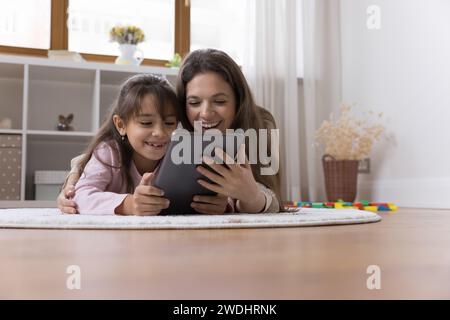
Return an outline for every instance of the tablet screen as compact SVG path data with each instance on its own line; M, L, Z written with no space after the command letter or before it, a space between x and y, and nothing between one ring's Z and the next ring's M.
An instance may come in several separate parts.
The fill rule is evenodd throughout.
M215 160L216 162L221 163L221 159L215 155L214 150L216 147L223 148L232 159L236 159L237 151L242 143L244 143L244 135L238 133L228 134L223 134L217 130L210 130L203 133L195 132L189 132L183 130L176 130L172 136L170 145L155 174L153 185L163 190L166 198L170 199L170 204L169 208L163 210L160 214L194 214L198 213L191 207L194 195L215 195L216 193L201 186L196 180L201 179L214 183L195 170L197 166L202 165L208 169L213 170L202 163L202 156L205 155Z

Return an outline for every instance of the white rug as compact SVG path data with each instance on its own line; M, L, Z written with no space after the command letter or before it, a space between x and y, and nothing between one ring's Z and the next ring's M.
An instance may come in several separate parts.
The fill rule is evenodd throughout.
M380 221L381 217L374 213L366 211L351 209L317 209L303 208L296 212L268 214L247 214L217 215L213 216L205 215L152 216L147 217L127 216L70 215L62 215L57 208L22 208L20 209L0 209L0 228L25 228L48 229L200 229L223 228L255 228L278 227L295 227L352 224L375 222Z

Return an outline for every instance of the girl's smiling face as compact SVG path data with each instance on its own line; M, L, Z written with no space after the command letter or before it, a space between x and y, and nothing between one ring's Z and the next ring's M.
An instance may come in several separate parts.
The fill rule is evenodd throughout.
M223 132L230 127L235 117L236 111L236 97L231 87L219 74L212 72L207 72L196 75L186 86L186 113L189 121L194 127L194 121L200 121L202 126L203 131L210 129L217 129Z
M136 116L131 118L126 124L116 115L114 121L118 130L121 135L126 135L129 142L134 150L133 159L137 168L140 173L151 171L156 167L156 163L165 155L170 139L172 133L177 127L177 120L174 107L164 106L164 114L160 115L153 101L153 97L148 93L142 100L140 113Z

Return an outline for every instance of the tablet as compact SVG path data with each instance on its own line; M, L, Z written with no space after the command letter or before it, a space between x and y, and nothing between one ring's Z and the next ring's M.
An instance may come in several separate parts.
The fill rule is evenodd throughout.
M170 144L164 157L155 173L155 177L152 184L164 191L164 196L170 200L170 207L161 211L161 215L190 214L199 214L191 206L194 195L216 195L216 193L205 188L196 181L201 179L214 183L196 170L197 166L202 165L211 170L207 165L203 164L201 156L206 155L215 160L220 162L220 158L216 157L214 153L214 148L219 147L226 151L231 158L236 159L237 151L242 143L244 143L244 135L238 133L230 134L223 134L217 130L209 130L203 133L195 132L189 132L183 129L175 131L172 135Z

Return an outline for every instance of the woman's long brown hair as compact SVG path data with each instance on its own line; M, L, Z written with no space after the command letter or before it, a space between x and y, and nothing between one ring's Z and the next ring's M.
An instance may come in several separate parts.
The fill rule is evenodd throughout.
M126 123L131 119L139 115L141 111L141 102L146 94L150 94L153 98L155 104L159 114L163 117L165 108L173 108L177 113L179 109L177 106L178 102L175 92L168 81L158 76L147 74L140 74L131 77L124 82L121 87L119 93L112 106L108 116L99 129L96 135L83 153L83 157L78 168L80 176L88 162L93 155L104 165L120 170L123 178L126 183L128 193L134 193L134 184L130 172L133 153L134 151L127 138L123 139L115 127L112 116L117 115ZM111 146L118 155L121 162L118 167L114 167L109 164L105 163L97 156L95 151L99 144L112 141Z
M234 93L236 101L236 114L230 129L255 129L258 133L260 129L275 129L276 125L273 116L266 110L256 105L253 98L250 88L240 68L231 57L222 51L214 49L201 49L192 52L185 57L183 61L177 78L176 87L180 110L179 114L181 122L184 128L193 131L194 129L188 119L186 110L187 104L186 96L187 92L187 85L196 75L211 72L218 74L229 84ZM258 161L258 164L251 165L253 174L256 180L264 185L274 191L281 206L279 174L273 175L261 175L260 170L262 166ZM268 146L267 150L271 150L271 142L269 133L268 140ZM248 156L248 147L247 143L246 150Z

